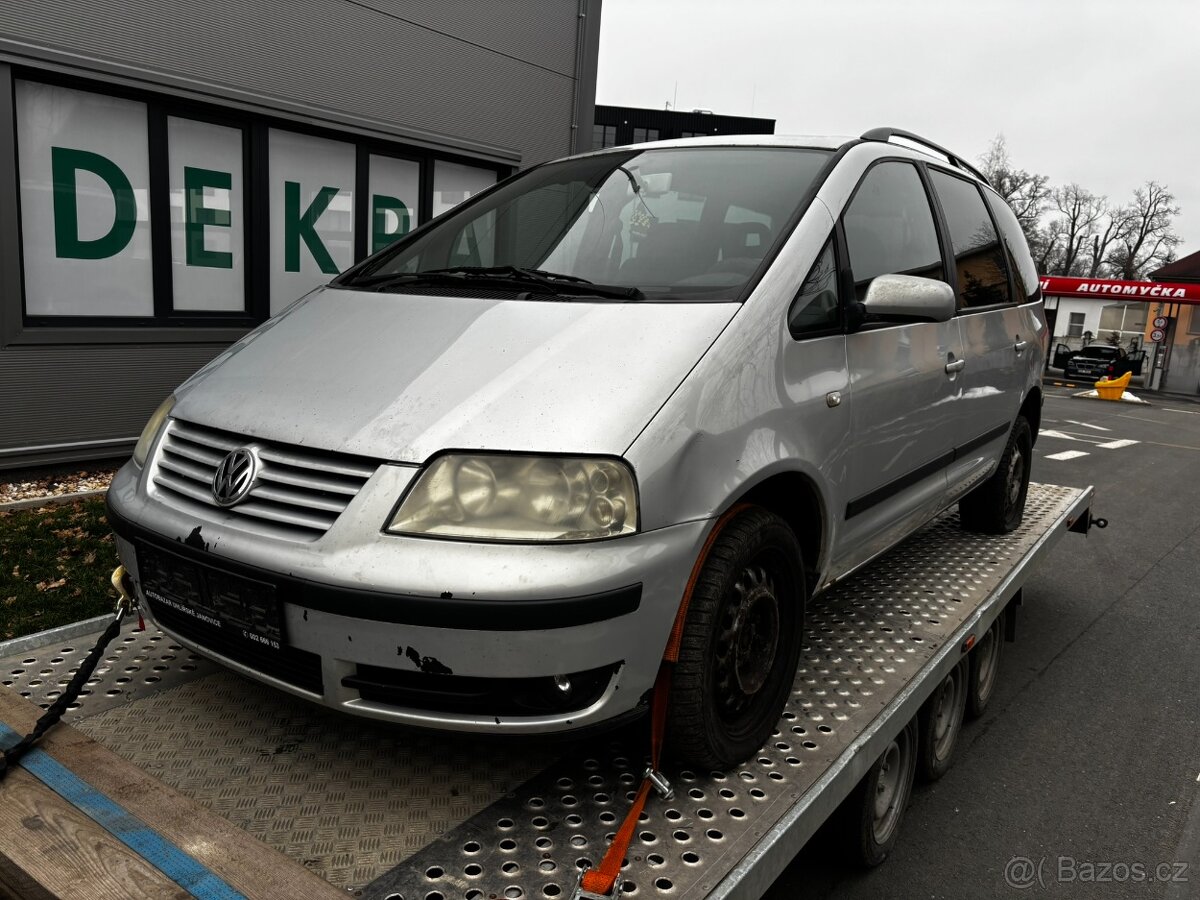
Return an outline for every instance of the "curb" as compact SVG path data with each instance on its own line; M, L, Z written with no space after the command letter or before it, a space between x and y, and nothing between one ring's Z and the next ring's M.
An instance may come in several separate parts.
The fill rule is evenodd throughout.
M70 640L82 635L100 632L112 618L112 613L89 619L64 625L44 631L11 639L0 643L0 658L16 655L58 643L65 640Z
M64 505L82 499L104 495L108 492L106 488L59 495L52 495L44 497L26 499L4 503L0 503L0 512L57 505Z

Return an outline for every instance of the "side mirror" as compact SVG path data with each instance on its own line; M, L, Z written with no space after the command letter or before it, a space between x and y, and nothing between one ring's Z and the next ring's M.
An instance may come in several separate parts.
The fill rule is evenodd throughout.
M944 322L952 318L956 310L955 296L952 287L943 281L908 275L889 274L875 277L869 285L865 297L859 305L859 320L872 319L885 322Z

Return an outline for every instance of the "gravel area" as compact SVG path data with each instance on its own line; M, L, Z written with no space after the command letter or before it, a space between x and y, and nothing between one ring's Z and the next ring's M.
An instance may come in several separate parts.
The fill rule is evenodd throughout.
M6 480L4 475L0 473L0 503L28 500L94 490L107 490L116 468L104 468L32 477L26 479L11 481Z

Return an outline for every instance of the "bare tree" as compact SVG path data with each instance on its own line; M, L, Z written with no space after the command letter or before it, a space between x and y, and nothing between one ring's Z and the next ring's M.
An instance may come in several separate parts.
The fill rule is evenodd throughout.
M995 189L1014 211L1028 240L1033 240L1039 221L1049 202L1051 194L1047 176L1028 172L1014 167L1009 156L1004 136L1000 134L994 138L985 154L980 158L981 170Z
M1087 278L1094 278L1100 276L1102 268L1105 264L1110 248L1124 233L1128 224L1128 210L1124 208L1110 208L1103 227L1092 235L1087 262Z
M1151 270L1175 259L1175 248L1183 241L1173 230L1173 218L1182 212L1173 195L1165 186L1153 181L1134 191L1134 200L1124 208L1125 223L1105 261L1115 277L1131 280L1140 279Z
M1083 268L1085 249L1095 235L1098 223L1109 213L1106 198L1094 195L1074 182L1053 191L1053 203L1061 218L1055 219L1062 242L1061 250L1056 259L1054 272L1048 268L1040 270L1046 273L1071 276L1080 274Z
M1029 248L1037 267L1038 272L1044 274L1062 274L1059 262L1062 255L1063 231L1061 219L1055 219L1043 226L1039 226L1032 236L1028 238Z

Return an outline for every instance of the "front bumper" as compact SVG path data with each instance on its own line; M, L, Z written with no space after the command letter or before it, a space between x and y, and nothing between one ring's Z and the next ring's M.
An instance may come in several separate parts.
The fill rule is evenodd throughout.
M312 543L273 540L241 530L219 512L204 522L163 502L147 487L145 474L130 463L116 475L108 495L110 522L118 535L118 551L152 617L171 637L232 669L286 691L353 714L448 730L542 733L576 730L635 713L653 684L677 608L710 522L697 521L612 540L565 545L486 544L385 535L380 530L392 503L416 470L384 464L325 535ZM145 596L138 567L138 552L151 548L197 566L272 585L281 602L286 647L278 652L223 643L219 633ZM555 686L563 692L544 708L512 698L553 695ZM565 675L575 694L561 688Z

